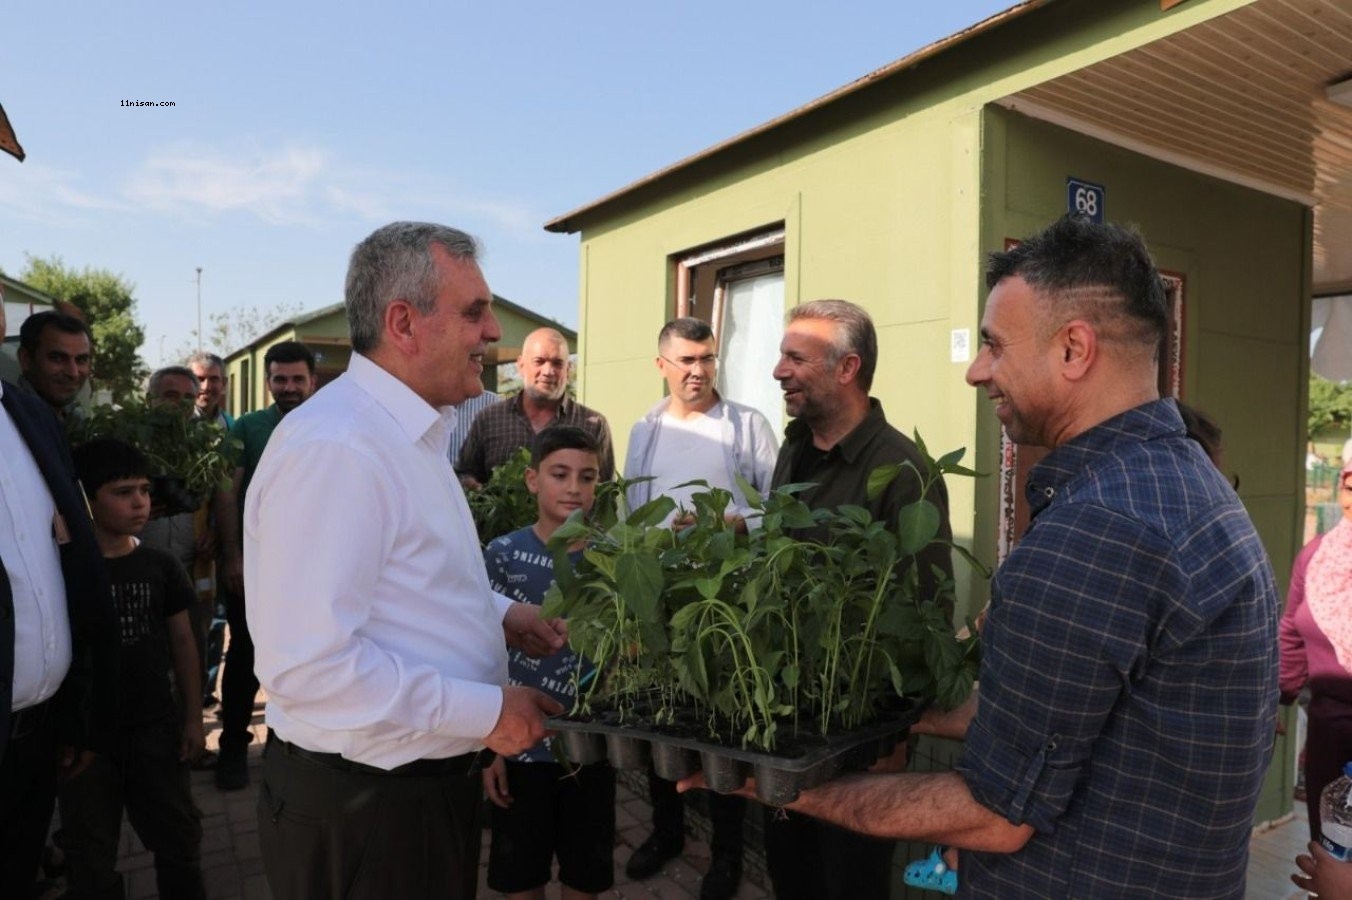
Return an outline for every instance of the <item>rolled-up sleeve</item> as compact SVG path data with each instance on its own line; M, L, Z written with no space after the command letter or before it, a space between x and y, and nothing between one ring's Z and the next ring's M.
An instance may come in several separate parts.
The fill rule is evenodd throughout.
M1152 596L1179 580L1161 542L1145 528L1100 507L1081 505L1049 512L1035 524L998 573L990 613L983 632L980 704L957 768L977 801L1017 825L1029 824L1040 832L1051 832L1070 803L1114 708L1130 690L1131 679L1150 651Z

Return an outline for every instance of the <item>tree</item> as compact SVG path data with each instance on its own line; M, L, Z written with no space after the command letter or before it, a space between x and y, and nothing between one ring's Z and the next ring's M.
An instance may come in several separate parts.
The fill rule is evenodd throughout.
M209 314L210 327L200 345L204 350L226 356L241 348L276 325L295 318L304 311L299 303L280 305L264 311L256 306L234 308ZM182 362L189 358L198 348L198 333L193 329L188 340L173 351L169 358Z
M1345 430L1352 424L1352 383L1336 383L1311 372L1309 390L1308 436L1311 438L1329 429L1336 427Z
M26 267L18 278L59 300L68 301L82 311L90 326L94 341L93 371L99 388L109 388L116 402L140 393L149 370L137 352L144 339L144 331L135 319L135 286L119 275L106 270L86 267L82 271L66 265L59 255L45 258L28 256Z

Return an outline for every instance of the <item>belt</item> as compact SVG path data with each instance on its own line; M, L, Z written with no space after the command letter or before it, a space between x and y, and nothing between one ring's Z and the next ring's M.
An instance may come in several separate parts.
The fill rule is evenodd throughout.
M492 751L486 750L447 758L416 760L388 770L350 760L338 754L313 751L300 747L281 738L269 729L267 743L269 752L280 752L287 756L299 759L340 771L371 776L386 776L406 778L434 778L466 775L476 768L482 768L492 761Z
M10 725L9 740L14 741L24 738L37 731L40 726L45 722L50 708L50 701L45 701L10 713Z

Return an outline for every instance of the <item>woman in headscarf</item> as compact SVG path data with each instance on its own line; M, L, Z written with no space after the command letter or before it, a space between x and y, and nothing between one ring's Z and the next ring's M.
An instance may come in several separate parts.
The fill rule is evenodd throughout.
M1311 541L1298 555L1293 568L1287 605L1280 627L1281 662L1280 683L1282 703L1291 703L1306 685L1310 689L1305 769L1307 802L1312 839L1318 839L1320 832L1319 799L1323 788L1340 775L1343 765L1352 760L1352 463L1345 463L1339 477L1337 493L1344 516L1333 529Z

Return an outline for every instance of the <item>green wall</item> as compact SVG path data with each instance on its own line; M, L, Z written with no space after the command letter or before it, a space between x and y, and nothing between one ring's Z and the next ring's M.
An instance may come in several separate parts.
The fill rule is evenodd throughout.
M1223 428L1227 473L1240 475L1240 495L1267 548L1279 586L1284 593L1292 562L1303 538L1305 415L1308 374L1310 211L1300 205L1188 171L996 107L985 112L984 141L982 245L989 252L1038 229L1064 211L1067 176L1105 185L1107 219L1139 226L1160 268L1185 276L1182 398L1210 413ZM1281 738L1258 815L1259 822L1275 818L1291 809L1291 762L1286 740ZM983 406L979 422L980 468L994 470L999 424ZM998 501L993 483L984 483L977 489L978 518L994 522ZM994 532L987 527L977 539L977 553L985 559L993 556Z
M1239 7L1249 0L1193 0L1163 14L1154 0L1052 3L892 79L888 78L620 196L569 221L580 230L579 396L610 419L621 459L630 426L663 392L652 362L656 333L673 311L673 256L724 238L778 224L785 228L785 305L827 296L848 298L868 308L879 326L881 357L874 392L903 432L918 427L933 451L978 447L977 469L997 471L998 426L986 402L963 381L967 363L950 359L951 331L968 329L974 351L982 298L982 255L1048 224L1065 210L1065 177L1072 175L1107 185L1109 218L1139 223L1163 268L1186 274L1183 395L1215 416L1225 429L1229 468L1242 476L1241 495L1263 537L1283 590L1299 539L1309 293L1310 213L1300 206L1167 165L988 105L1000 98ZM949 482L954 537L990 564L995 556L997 481ZM1257 818L1269 820L1290 810L1290 750L1281 742ZM984 579L960 576L959 612L980 608L988 594ZM945 766L952 749L935 741L934 765ZM897 859L916 858L925 849L911 845Z

